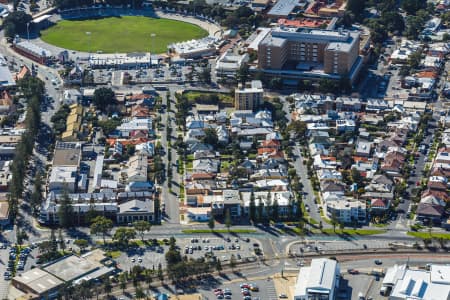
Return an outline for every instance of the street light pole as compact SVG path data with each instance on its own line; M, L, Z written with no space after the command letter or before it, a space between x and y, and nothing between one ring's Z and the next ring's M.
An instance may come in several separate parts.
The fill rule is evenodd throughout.
M154 48L154 38L156 35L155 33L151 33L151 40L150 55L150 66L152 66L152 56L154 51L153 46Z
M89 50L88 48L89 53L88 60L90 59L91 53L91 32L87 31L89 32L86 32L86 34L88 37L88 46Z
M153 50L154 42L154 37L157 35L155 33L151 33L150 37L151 35L151 50L150 48L151 52L152 54L153 52L154 48Z
M28 42L30 37L29 36L29 28L30 22L28 22L27 25L27 38Z

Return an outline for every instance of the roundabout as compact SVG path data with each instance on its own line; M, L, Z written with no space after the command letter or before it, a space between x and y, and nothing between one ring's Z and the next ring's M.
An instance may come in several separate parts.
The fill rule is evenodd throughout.
M120 17L110 17L81 20L61 20L54 25L41 32L41 39L46 43L62 48L84 52L119 53L144 52L164 53L167 52L167 45L172 43L201 38L207 36L209 32L197 25L182 21L163 18L154 18L143 16L122 16Z

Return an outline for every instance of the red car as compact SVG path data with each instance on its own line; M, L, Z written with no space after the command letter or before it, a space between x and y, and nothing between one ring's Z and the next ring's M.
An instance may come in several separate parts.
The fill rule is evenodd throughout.
M348 269L348 273L354 275L360 274L359 273L359 271L355 269Z

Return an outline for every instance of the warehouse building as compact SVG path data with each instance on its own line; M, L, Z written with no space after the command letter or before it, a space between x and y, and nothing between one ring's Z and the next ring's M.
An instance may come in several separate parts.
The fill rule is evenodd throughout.
M114 267L108 267L102 264L107 260L103 251L97 249L80 256L72 255L66 256L50 263L41 268L35 268L15 276L12 280L12 287L9 292L9 299L56 299L60 288L69 282L75 286L83 281L89 281L101 278L110 274L114 271Z
M24 56L36 62L44 65L50 60L52 56L51 52L39 46L27 41L21 41L23 42L18 42L14 43L13 48L15 51Z
M340 267L336 260L321 258L317 259L312 259L310 267L302 267L300 269L295 288L294 296L294 300L305 300L312 299L331 300L335 299L335 295L336 291L339 286L340 274Z

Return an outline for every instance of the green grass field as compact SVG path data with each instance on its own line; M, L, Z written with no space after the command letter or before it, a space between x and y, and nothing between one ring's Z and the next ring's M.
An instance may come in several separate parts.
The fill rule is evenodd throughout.
M140 16L125 16L121 17L111 17L99 19L81 20L64 20L59 22L55 25L41 32L41 39L46 42L67 49L88 52L119 53L140 52L148 52L163 53L167 52L167 45L174 42L178 42L205 37L208 33L203 29L196 25L184 22L166 19L159 19ZM157 36L151 38L152 32ZM85 32L91 32L90 36Z

